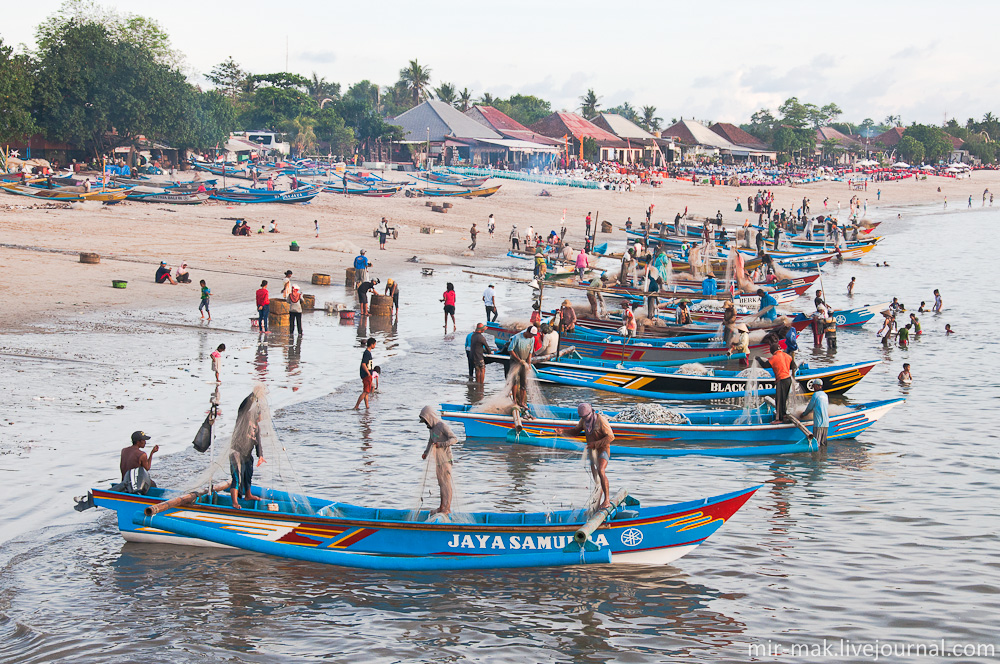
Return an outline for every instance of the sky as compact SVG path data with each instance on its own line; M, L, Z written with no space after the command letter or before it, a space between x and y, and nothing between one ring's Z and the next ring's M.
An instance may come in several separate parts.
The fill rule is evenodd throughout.
M173 47L182 53L192 82L209 88L202 75L230 56L253 74L287 70L307 76L315 73L344 87L365 78L385 86L397 81L399 70L414 58L431 70L433 87L447 81L478 95L534 94L550 101L554 110L578 111L579 97L592 87L606 109L628 100L635 107L654 105L665 126L680 117L716 122L747 122L756 109L775 109L790 96L819 105L835 102L845 111L841 120L859 122L868 116L880 123L888 114L901 116L903 123L941 124L947 118L980 118L988 111L1000 114L1000 69L991 62L1000 5L996 0L939 2L880 0L859 3L760 1L673 2L637 0L627 3L506 0L494 3L381 0L377 3L316 0L289 2L174 0L162 3L107 0L100 5L153 18L169 33ZM6 44L33 47L35 26L59 8L61 0L34 0L5 7L0 36Z

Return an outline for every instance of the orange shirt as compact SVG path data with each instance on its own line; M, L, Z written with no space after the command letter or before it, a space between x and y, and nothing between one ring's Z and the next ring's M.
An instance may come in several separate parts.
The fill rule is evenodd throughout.
M792 360L791 356L780 350L771 356L769 363L774 373L776 379L782 379L789 378L791 374L790 367Z

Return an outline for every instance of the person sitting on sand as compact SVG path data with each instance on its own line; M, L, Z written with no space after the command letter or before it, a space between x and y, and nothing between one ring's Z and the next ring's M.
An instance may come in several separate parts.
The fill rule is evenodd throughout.
M181 267L177 269L176 274L176 279L177 283L191 283L190 273L188 272L187 263L182 263Z
M177 283L171 275L171 270L165 263L161 261L160 265L155 274L155 283L165 283L169 281L169 283L176 285Z

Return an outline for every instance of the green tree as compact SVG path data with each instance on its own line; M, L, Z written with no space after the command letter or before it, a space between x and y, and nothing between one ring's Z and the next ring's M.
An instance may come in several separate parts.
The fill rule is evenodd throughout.
M643 106L640 124L645 129L651 132L659 130L661 128L662 118L655 115L657 110L655 106Z
M139 135L167 141L172 134L183 135L186 131L180 124L186 116L185 102L190 100L190 87L180 73L157 60L149 50L118 39L103 25L70 21L57 38L48 39L37 60L35 95L36 116L49 138L74 142L93 150L97 156L116 146L134 143Z
M146 17L128 13L123 13L102 6L93 0L66 0L57 11L39 25L36 31L36 40L40 52L50 51L54 48L70 25L98 25L105 29L110 39L117 43L129 44L143 50L159 63L178 69L183 59L179 53L172 49L168 35L157 22Z
M350 87L345 95L345 99L350 99L360 101L374 109L378 111L380 98L380 91L378 86L367 80L363 80Z
M901 115L894 115L890 114L885 117L883 122L889 128L902 126L901 119Z
M600 98L595 93L593 89L588 89L586 94L579 98L581 103L580 108L581 114L586 118L592 118L596 116L600 107Z
M600 147L595 139L588 137L584 137L582 140L584 159L591 162L599 161L600 157Z
M340 84L328 81L323 77L318 76L317 72L313 72L311 77L306 85L306 90L310 97L315 101L318 106L322 106L325 100L334 101L340 97Z
M300 115L294 118L286 120L282 123L281 129L286 135L295 155L301 157L314 151L317 143L317 138L314 129L316 122L314 118L306 115Z
M14 55L11 47L5 45L0 38L0 143L24 137L38 130L31 113L33 79L29 59L24 56Z
M448 104L454 104L456 97L456 88L452 83L443 82L441 85L434 89L434 93L438 100Z
M486 106L493 106L497 103L497 99L493 97L491 93L486 92L480 97L479 101L479 105Z
M550 102L535 96L516 94L511 96L506 100L496 99L494 105L497 109L506 114L516 121L526 126L530 125L552 113Z
M633 122L640 120L636 109L627 101L619 105L606 111L606 112L619 115Z
M205 77L219 91L230 98L235 99L245 92L249 91L248 81L250 74L242 69L240 65L234 61L231 56L221 63L217 64Z
M409 61L407 66L400 70L399 74L401 82L405 83L406 87L409 92L412 105L410 106L415 106L429 97L428 88L430 83L431 71L429 67L421 66L416 59Z
M463 88L463 90L457 94L454 104L458 110L465 112L469 110L473 103L472 93L467 88Z
M946 159L949 155L953 148L952 142L944 130L939 127L927 125L920 125L915 123L906 129L906 135L921 143L924 149L923 159L930 163Z
M346 122L339 114L333 105L328 105L321 110L317 112L313 129L320 147L329 153L346 154L353 151L355 140L354 130L346 126Z
M923 162L925 154L924 147L922 143L906 133L900 140L897 145L897 151L901 158L912 164L918 164Z

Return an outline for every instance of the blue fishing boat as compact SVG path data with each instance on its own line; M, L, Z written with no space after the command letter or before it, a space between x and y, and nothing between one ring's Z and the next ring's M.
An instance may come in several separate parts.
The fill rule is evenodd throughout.
M660 365L648 363L620 362L568 357L564 355L557 360L538 362L532 365L536 370L540 381L555 382L552 377L560 377L595 386L613 386L647 393L651 397L679 393L690 393L706 395L725 395L743 392L748 381L743 372L708 366L699 367L702 373L691 373L677 362ZM803 390L812 379L823 380L823 390L830 394L842 394L858 384L881 360L868 361L820 368L800 367L795 376ZM765 390L775 389L773 376L768 374L758 379L758 388ZM732 358L723 354L714 358L704 358L701 363L708 361L721 362L742 358L742 353ZM509 355L488 355L490 361L503 363L506 373Z
M238 168L228 165L222 165L210 164L194 161L191 165L197 170L207 172L220 176L239 178L246 179L252 179L247 169L242 167Z
M301 187L297 189L287 191L281 190L273 190L237 186L224 189L217 189L212 192L210 197L215 200L234 203L283 203L288 204L309 202L321 192L318 188L310 186Z
M725 354L727 349L719 342L686 342L673 339L632 339L629 343L579 336L567 335L562 343L575 346L577 353L583 357L599 359L639 362L656 362L682 360L687 361L697 361L701 358L711 357ZM506 342L520 330L509 330L499 324L491 322L487 324L487 332L495 337L498 343ZM766 351L767 347L763 345L753 345L749 350L758 352ZM784 347L784 339L778 342Z
M690 552L731 518L756 491L756 487L692 501L657 507L645 507L621 490L607 509L592 513L582 510L530 513L468 513L445 516L423 511L363 507L257 487L253 487L253 500L240 499L241 509L233 509L225 484L184 495L153 487L144 496L94 488L91 493L95 505L116 511L121 534L128 541L197 545L221 545L277 556L350 567L401 570L482 569L598 563L667 564Z
M780 453L807 451L808 445L802 446L802 432L792 423L774 423L774 408L767 403L747 413L737 410L678 411L673 423L653 423L626 421L618 418L620 411L602 411L610 423L618 444L611 447L612 454L648 456L676 456L684 454L703 454L723 456L746 456L754 453L775 454L775 450L766 448L777 443L798 445L795 449ZM529 407L530 416L519 418L520 429L536 440L518 439L522 444L567 449L582 449L583 439L574 439L563 436L562 430L575 427L578 421L576 408L550 407L543 411ZM849 406L831 406L828 440L855 438L905 399L896 398ZM475 406L442 404L442 419L463 424L467 438L478 438L508 440L508 435L519 428L512 414L473 412ZM750 451L734 447L733 443L751 446ZM665 441L682 447L664 448ZM724 443L721 447L709 443Z

